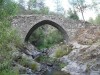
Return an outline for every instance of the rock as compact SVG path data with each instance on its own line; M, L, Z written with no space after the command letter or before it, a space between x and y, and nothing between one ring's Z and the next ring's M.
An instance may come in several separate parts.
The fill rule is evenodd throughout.
M51 63L47 63L47 66L52 67L53 67L53 64Z
M27 68L26 69L27 74L28 74L32 75L33 73L31 69Z
M85 73L87 69L87 66L83 64L77 64L76 62L72 62L71 64L71 61L68 65L61 69L61 70L71 74L73 75L77 75L81 74L81 75Z
M12 54L12 57L16 58L20 56L21 54L22 53L18 51L14 51Z
M22 58L28 60L33 60L33 58L32 57L27 55L24 53L22 53Z
M30 52L34 50L37 50L37 48L30 43L26 43L28 44L25 44L25 46Z
M49 57L54 58L59 58L65 55L67 55L72 51L72 47L74 47L70 44L71 45L63 44L59 45L61 44L57 45L57 47L51 48L49 53Z
M41 65L39 63L35 62L33 58L30 56L28 56L23 53L22 55L22 59L26 59L24 60L27 61L27 64L29 68L34 69L38 71L40 70Z
M55 52L57 51L57 47L59 47L59 44L55 46L50 48L49 48L48 52L49 51L48 53L49 57L54 58Z
M82 45L77 42L78 41L74 41L70 43L73 47L73 49L81 49L89 47L89 45Z
M18 69L20 74L26 73L26 68L23 66L17 63L13 63L16 65L12 68L15 70Z
M70 60L69 60L67 55L66 55L62 57L61 56L60 61L66 64L72 61Z
M18 60L22 58L22 53L19 51L15 51L13 52L12 53L12 57L14 61L18 62Z
M91 27L79 29L76 34L75 39L78 43L86 45L87 43L87 45L91 45L97 41L98 40L100 40L100 26L89 26Z
M92 71L91 73L90 71L90 75L100 75L100 71Z
M15 67L12 68L16 70L17 68L19 71L19 75L37 75L33 73L32 69L24 67L22 65L15 63L16 64Z
M100 75L100 62L97 64L92 65L92 67L90 67L90 75Z
M32 57L33 59L41 54L41 52L38 52L37 48L31 44L30 43L26 43L28 44L25 44L25 48L24 53L27 55Z
M32 56L34 56L34 58L42 54L40 53L42 52L39 52L35 50L33 51L32 52Z
M62 71L64 71L70 73L72 75L100 75L100 43L98 42L96 43L94 43L94 44L90 46L78 47L78 48L73 50L71 53L66 56L64 56L61 58L59 59L67 65L67 67L66 65L63 69L62 67Z

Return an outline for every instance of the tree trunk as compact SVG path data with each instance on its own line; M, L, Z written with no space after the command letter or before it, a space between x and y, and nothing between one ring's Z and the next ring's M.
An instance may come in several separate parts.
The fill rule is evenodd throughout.
M84 15L82 10L81 8L81 12L83 20L84 22L85 20Z

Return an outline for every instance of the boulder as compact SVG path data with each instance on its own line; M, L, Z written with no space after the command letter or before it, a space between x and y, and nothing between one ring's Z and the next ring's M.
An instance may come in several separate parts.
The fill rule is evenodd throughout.
M86 45L85 47L73 50L69 55L65 56L63 56L60 60L64 62L65 64L66 62L66 66L61 70L69 73L72 75L100 75L100 42L99 42L92 44L92 45L87 47Z

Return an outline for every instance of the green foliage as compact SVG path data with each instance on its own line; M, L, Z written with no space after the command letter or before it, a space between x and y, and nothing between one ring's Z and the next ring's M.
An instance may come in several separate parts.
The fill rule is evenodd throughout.
M36 62L44 62L48 61L49 57L45 56L40 56L34 60L38 61Z
M18 8L17 4L13 2L10 0L2 0L0 3L1 3L0 8L0 19L6 18L7 17L11 15L15 15L17 13L18 9Z
M11 28L11 24L10 23L7 19L7 17L12 16L10 15L15 15L17 12L17 4L13 2L10 0L0 0L0 75L18 75L17 72L11 70L12 68L11 64L12 60L12 51L17 49L14 47L19 47L21 44L21 39L18 37L17 32L16 30Z
M3 55L8 57L6 59L2 61L0 59L0 75L19 75L17 68L16 70L13 70L12 68L12 64L11 66L12 60L11 58L8 54L7 52L6 55ZM0 52L1 52L1 51L0 50Z
M2 71L0 71L0 75L19 75L18 71L17 71L10 69L6 69Z
M49 14L49 8L48 7L44 7L39 10L41 14Z
M64 14L64 9L61 3L61 0L53 0L55 3L55 8L56 14Z
M61 69L65 67L67 65L63 63L61 63L60 66Z
M74 19L75 20L79 20L79 18L76 11L71 11L73 10L69 9L68 14L68 18Z
M36 0L29 0L28 3L28 10L32 10L31 9L35 8L37 3Z
M18 62L19 64L24 66L27 67L28 67L29 63L29 61L25 58L21 58L23 59L19 59Z
M19 64L25 66L23 67L28 67L35 71L36 69L37 71L38 65L36 62L32 61L28 60L30 59L23 58L21 59L19 59L18 62Z
M5 20L0 23L0 34L2 34L0 37L0 45L2 45L1 48L3 49L0 50L7 48L8 47L8 45L12 44L16 46L20 45L21 41L20 37L16 34L18 32L10 27L10 22L5 19ZM4 46L5 44L5 48ZM7 44L7 47L6 46ZM4 48L2 48L2 47L3 47Z
M42 26L38 28L38 29L34 31L29 40L31 43L35 45L38 49L47 48L48 48L53 45L62 41L63 40L63 36L62 36L61 32L56 29L52 30L52 25L51 28L50 27L46 27L49 25L46 26ZM48 30L46 30L47 28ZM54 28L54 27L53 26L53 28ZM48 28L49 28L49 29L48 29Z
M83 13L87 6L85 4L85 0L69 0L69 2L72 6L74 10L79 10L77 11L81 12L83 19L84 20L85 20L84 17Z
M98 14L95 19L90 18L89 21L89 22L93 24L100 25L100 14Z
M56 52L55 57L58 57L56 58L63 57L61 56L67 55L67 51L65 50L58 49Z
M3 73L5 74L4 75L6 74L10 75L11 74L14 72L8 72L7 70L7 72L4 70L11 68L12 56L12 51L17 49L14 47L18 47L22 44L21 41L20 36L19 38L16 32L16 30L12 29L10 25L10 22L7 20L5 19L1 21L0 24L0 35L1 33L0 38L0 72L1 74L2 75L4 74ZM3 71L2 73L1 71Z
M93 18L90 17L89 20L90 23L94 24L94 22Z
M27 12L25 13L28 14L43 14L48 15L49 14L49 10L48 7L44 7L38 10L37 9L31 10L27 10L24 12L23 13Z
M38 64L36 63L32 63L30 66L31 69L33 70L37 70L38 68Z
M11 64L10 65L11 61L12 60L3 60L5 61L1 61L0 64L0 71L2 71L6 69L9 69Z
M70 46L63 45L58 48L57 49L55 53L55 57L58 58L68 54L72 51L72 47Z
M100 14L98 14L95 19L95 24L96 24L100 25Z
M0 0L0 5L2 5L3 1L4 0Z

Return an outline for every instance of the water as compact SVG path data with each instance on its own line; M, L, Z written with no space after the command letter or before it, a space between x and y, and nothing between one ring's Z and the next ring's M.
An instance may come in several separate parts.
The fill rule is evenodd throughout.
M52 71L47 71L42 75L70 75L70 74L62 72L63 71L50 70Z
M40 56L37 58L35 60L42 65L44 69L41 70L47 69L45 70L47 71L44 71L42 75L70 75L70 74L62 72L60 67L59 62L56 61L56 65L55 62L51 61L53 62L49 61L53 59L49 59L51 58L46 55L44 56ZM52 64L52 66L49 65ZM60 64L62 64L61 62ZM48 65L48 63L49 63L49 64Z
M47 71L46 71L41 75L71 75L60 70L54 69L56 68L49 67L48 66Z

